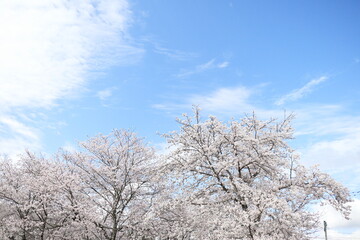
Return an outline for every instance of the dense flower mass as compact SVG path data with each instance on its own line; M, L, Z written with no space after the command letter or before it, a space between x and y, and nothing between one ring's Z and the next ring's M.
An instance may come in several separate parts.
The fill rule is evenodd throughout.
M123 239L271 239L309 239L318 226L318 214L310 209L313 203L329 204L348 217L350 210L346 204L351 200L347 189L314 167L309 169L299 164L298 157L288 144L288 140L292 139L293 130L290 124L292 116L287 117L280 121L273 120L261 121L254 115L244 117L241 121L221 122L214 116L205 121L201 121L198 109L194 109L194 116L186 116L178 121L181 127L180 131L165 135L169 145L170 154L158 155L132 132L121 130L114 130L109 136L99 135L79 144L82 150L71 152L60 151L54 157L48 158L27 152L16 163L4 158L0 164L0 234L3 239L106 239L110 240Z

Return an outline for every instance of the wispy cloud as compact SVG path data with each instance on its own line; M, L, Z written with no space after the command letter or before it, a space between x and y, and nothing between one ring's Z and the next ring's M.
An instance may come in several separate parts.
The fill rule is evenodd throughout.
M193 105L198 105L203 109L207 111L211 111L215 112L222 111L235 111L235 109L248 109L252 107L248 103L248 98L252 95L252 90L242 86L234 88L220 88L208 94L196 94L188 96L186 99L182 99L182 103L167 103L155 104L151 107L158 109L165 110L183 110L187 109Z
M248 110L253 107L249 104L249 98L252 94L252 90L245 87L241 86L234 88L221 88L207 95L195 95L188 99L188 103L189 102L193 104L198 105L205 109L209 111L216 111L214 112L223 111L231 111L237 109L240 111Z
M139 39L142 42L150 45L150 49L155 53L168 57L174 60L183 61L187 61L192 59L198 57L198 54L194 52L186 51L167 47L163 47L167 45L165 44L160 40L153 36L145 36Z
M113 64L126 64L138 61L143 54L143 50L130 41L127 32L131 18L131 14L127 1L113 1L107 0L96 2L90 0L65 2L60 0L48 1L27 0L29 1L14 0L0 2L0 99L0 109L1 117L8 120L2 122L8 131L14 131L13 125L18 124L23 130L27 128L16 115L36 110L49 109L59 104L59 100L77 95L87 83L90 70L98 70ZM0 146L0 152L8 151L5 147ZM18 110L14 113L14 108Z
M315 104L313 103L308 105L304 105L299 108L293 109L296 113L298 121L296 120L298 128L297 134L298 136L305 135L310 135L314 137L319 137L329 135L334 135L338 136L350 134L360 130L360 116L356 115L345 114L344 111L346 111L346 107L339 104L335 105L323 104Z
M262 86L253 87L237 86L235 87L223 88L219 88L205 94L196 94L190 95L176 103L161 103L152 105L152 107L161 110L178 112L181 111L188 111L193 105L197 105L206 112L209 113L229 117L238 116L255 111L262 118L283 116L283 110L271 109L268 110L255 105L252 100L252 99Z
M229 64L229 62L225 61L224 62L216 63L216 61L215 59L211 59L211 60L203 64L197 65L194 69L188 70L182 70L179 74L175 75L180 78L187 77L191 75L197 74L205 71L210 69L219 68L226 68Z
M217 67L220 68L224 68L228 67L229 63L230 62L225 61L223 62L218 64Z
M112 96L114 91L118 88L115 87L111 87L113 88L107 88L103 90L97 92L96 95L101 101L103 101L107 99Z
M195 53L183 51L175 49L171 49L159 46L160 45L155 44L154 46L154 50L152 50L156 53L161 54L173 59L181 61L184 61L197 57L197 54Z
M34 150L41 150L40 139L40 134L39 130L33 127L27 125L15 117L5 114L0 113L0 154L7 154L11 156L9 157L14 157L18 153L22 151L26 148Z
M38 134L36 133L36 129L30 128L32 127L27 126L19 121L13 118L11 118L8 116L0 116L0 124L4 127L8 128L11 131L16 134L32 140L35 141L39 140Z
M312 92L313 88L317 85L327 80L329 78L326 76L321 76L321 77L314 79L309 82L301 88L294 90L288 94L287 94L279 99L274 103L277 105L282 105L289 101L294 101L299 99Z

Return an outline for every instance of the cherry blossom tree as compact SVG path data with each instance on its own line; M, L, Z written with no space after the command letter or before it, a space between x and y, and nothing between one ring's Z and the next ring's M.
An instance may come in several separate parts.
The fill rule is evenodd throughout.
M99 135L79 144L83 150L72 152L60 151L56 156L48 159L28 152L15 162L3 160L0 164L0 233L4 238L13 239L103 239L141 239L145 236L149 236L149 228L145 223L146 216L152 205L152 201L158 190L152 178L157 174L154 156L154 151L132 132L121 130L115 130L109 135Z
M318 214L310 209L314 203L330 204L347 218L351 209L345 204L351 200L348 190L334 180L328 175L319 171L316 167L306 168L299 163L299 157L287 142L293 138L293 130L290 124L292 119L291 115L286 117L281 121L274 120L264 121L259 120L255 115L247 116L240 121L232 121L228 123L224 123L212 116L204 122L200 118L199 109L195 109L193 118L184 114L184 119L177 119L182 129L178 132L173 132L165 136L173 150L168 156L167 162L168 178L171 183L169 188L175 189L168 200L159 205L158 216L169 229L177 229L167 233L175 239L308 239L318 226Z
M85 239L83 233L86 228L80 220L78 207L76 203L79 199L78 182L75 175L70 174L70 173L64 164L27 152L23 155L15 163L4 159L0 164L0 208L2 208L0 219L0 232L4 238L15 239Z
M153 197L157 192L156 186L151 179L156 173L154 163L154 152L152 148L146 146L140 138L136 137L135 133L123 130L115 130L109 135L99 135L79 144L86 151L80 151L72 153L64 153L63 158L68 162L74 166L74 169L80 177L83 185L83 193L94 207L93 213L87 217L93 224L92 238L97 239L107 239L111 240L122 239L133 239L140 238L145 235L147 230L142 227L145 217L151 207Z

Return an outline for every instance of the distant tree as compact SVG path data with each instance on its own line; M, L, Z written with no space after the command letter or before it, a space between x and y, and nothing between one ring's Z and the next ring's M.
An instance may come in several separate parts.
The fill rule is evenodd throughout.
M348 190L334 180L328 175L319 171L316 167L306 168L298 162L298 157L287 141L293 138L293 130L290 125L291 115L280 121L271 120L263 121L257 119L255 115L247 116L240 121L222 122L215 117L211 117L205 121L200 120L199 109L195 109L193 118L184 114L184 119L177 120L181 127L180 131L165 135L172 150L168 156L166 166L168 174L169 188L173 190L164 201L157 203L157 219L161 221L159 233L172 239L310 239L310 235L318 226L318 214L311 209L311 205L315 203L328 203L348 218L350 210L345 204L351 200Z

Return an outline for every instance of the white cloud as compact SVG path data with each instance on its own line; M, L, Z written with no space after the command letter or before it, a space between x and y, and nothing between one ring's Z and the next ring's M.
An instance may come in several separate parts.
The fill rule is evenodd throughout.
M203 64L197 65L194 69L190 70L183 70L178 74L175 76L182 78L182 77L186 77L206 71L210 69L218 68L219 69L226 68L229 64L230 63L226 61L221 63L216 63L215 59L211 59L211 60Z
M16 134L32 140L35 141L39 140L39 137L37 133L36 134L36 129L31 128L20 122L15 119L8 116L0 116L0 123L1 125L6 127L12 132Z
M112 87L114 88L108 88L97 92L96 95L101 101L103 101L107 99L113 95L113 91L117 88Z
M320 159L324 161L323 165L329 168L335 169L333 164L336 163L337 170L341 170L338 167L338 163L341 162L342 167L352 168L360 166L360 135L359 133L353 134L346 136L346 137L331 141L324 141L318 142L312 145L307 153L308 154L307 159ZM357 166L353 165L357 163Z
M248 103L248 98L251 96L252 92L251 90L245 87L238 87L234 88L220 88L213 92L208 95L195 95L191 97L188 101L192 104L198 105L202 108L208 111L220 112L227 111L237 111L245 112L249 110L252 111L253 106Z
M272 109L269 110L261 108L253 104L251 99L259 89L255 87L251 88L240 86L236 86L238 87L219 88L209 93L205 94L196 94L188 96L179 103L165 103L155 104L151 107L158 109L168 111L188 111L191 106L196 105L200 107L204 111L208 113L229 117L242 116L247 113L255 112L259 117L263 118L278 117L282 117L284 113L282 110Z
M344 173L349 170L354 171L356 167L360 168L360 116L355 113L353 114L346 113L346 107L341 105L325 105L313 104L310 106L306 105L294 110L296 117L293 124L295 128L295 138L306 139L306 144L304 141L303 146L300 150L302 154L302 160L309 164L319 164L322 169L327 171Z
M357 229L360 225L360 199L354 199L354 201L349 204L351 206L351 210L350 219L346 220L342 215L333 208L330 206L324 206L319 208L320 211L322 216L320 217L323 219L327 222L328 227L330 230L343 229Z
M179 109L183 108L185 106L181 104L177 104L169 103L168 104L164 103L165 104L153 104L151 107L156 109L170 111L178 108Z
M150 44L152 51L155 53L163 55L175 60L181 61L185 61L198 57L198 54L194 52L185 51L176 49L168 48L163 46L163 43L153 36L146 36L140 38L140 41L146 43ZM147 15L148 14L143 12L143 14Z
M360 130L360 116L347 114L344 115L345 107L341 105L312 104L310 105L305 105L293 110L296 114L296 120L295 120L297 132L296 133L297 136L302 135L323 136L328 135L334 135L341 136L353 133Z
M185 61L195 57L197 56L195 53L187 52L174 49L165 48L160 46L156 44L154 44L154 52L164 55L173 59L181 61Z
M320 140L313 142L304 148L300 150L302 158L302 162L307 165L311 165L318 164L321 169L335 177L353 191L358 191L360 184L360 130L355 128L353 133L343 134L335 138L328 135L326 140Z
M30 149L36 151L41 150L41 146L40 141L41 132L37 129L26 124L31 122L31 118L22 116L17 117L13 115L5 113L0 111L0 154L8 154L11 158L15 158L17 154L21 153L25 149Z
M343 216L332 207L328 205L322 206L317 205L314 210L318 211L320 214L320 220L322 229L317 233L318 237L315 239L324 239L323 225L323 221L326 221L327 225L328 239L359 239L360 237L360 233L359 229L360 223L360 199L354 199L354 201L349 204L352 210L350 215L350 219L346 220Z
M251 96L252 92L251 90L245 87L240 86L235 88L220 88L208 94L203 95L197 94L188 97L181 103L167 103L155 104L151 106L154 108L164 110L180 110L187 109L193 105L199 105L203 110L221 113L228 112L233 112L240 113L238 111L245 112L253 107L248 103L248 98Z
M16 135L11 137L5 138L0 138L0 155L4 154L8 155L11 159L16 160L16 157L26 149L30 149L33 151L37 151L41 149L41 144L37 141L31 141L31 139L28 139L21 136Z
M200 71L204 71L206 70L214 67L215 59L213 59L203 64L197 66L196 69Z
M220 63L216 66L219 68L226 68L229 64L230 63L226 61L221 63Z
M75 96L86 84L89 77L89 71L106 67L113 64L126 64L135 62L142 56L143 50L130 43L127 30L131 21L131 16L128 4L125 0L115 1L110 0L98 1L93 0L73 1L54 0L50 1L26 0L5 0L0 2L0 99L0 112L3 120L2 124L8 125L9 135L27 137L22 134L18 135L13 126L17 124L21 129L29 134L39 134L30 132L18 116L34 110L50 109L58 104L59 100ZM22 142L26 142L26 138L21 138ZM6 142L6 139L1 139L1 142ZM18 113L13 113L15 108ZM2 151L6 147L0 147Z
M276 105L282 105L287 102L290 101L294 101L299 99L303 97L307 94L311 92L315 86L327 80L329 78L325 76L321 76L321 77L314 79L307 83L306 85L299 89L297 89L282 97L275 102Z

